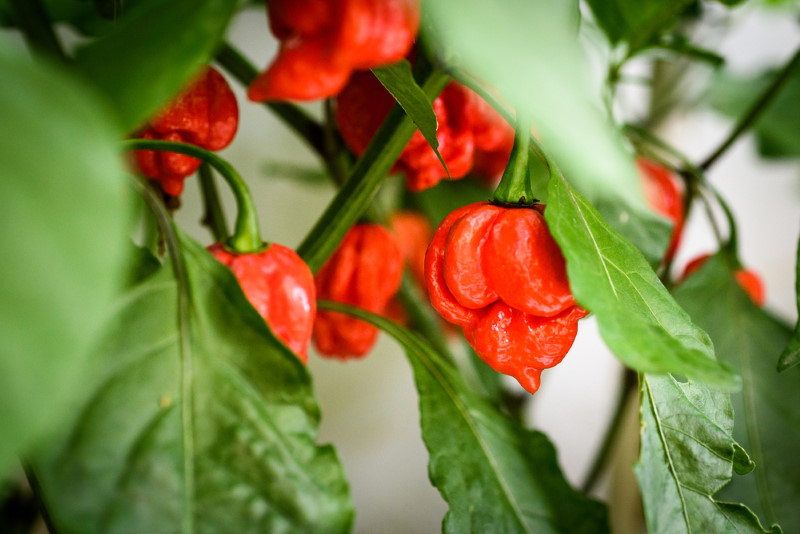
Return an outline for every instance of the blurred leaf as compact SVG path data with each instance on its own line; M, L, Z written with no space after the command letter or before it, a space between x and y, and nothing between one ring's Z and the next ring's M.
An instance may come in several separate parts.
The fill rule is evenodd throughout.
M260 169L263 174L271 178L284 178L315 186L333 186L330 177L320 168L288 161L267 161L261 165Z
M443 532L451 533L478 532L519 532L589 534L608 532L607 513L605 506L584 496L570 487L558 466L555 449L543 433L523 428L503 415L481 397L472 391L453 366L416 335L388 320L352 307L330 302L320 302L320 308L345 312L370 322L395 338L404 348L412 366L419 395L423 439L430 454L429 477L451 507L443 520Z
M682 13L695 0L652 0L645 2L637 0L587 0L599 25L604 31L613 45L623 41L627 43L629 57L639 50L658 41L660 34L673 28L680 19Z
M200 2L189 0L174 0L167 2L156 0L143 0L134 5L114 25L114 31L78 49L76 56L76 66L89 79L108 95L115 107L123 130L127 133L134 129L159 109L210 61L238 4L237 0L211 0Z
M420 208L436 226L453 210L471 203L487 201L492 198L492 191L476 180L470 179L460 180L443 180L435 186L418 193L414 197Z
M663 255L670 232L665 222L645 208L641 182L630 155L624 147L620 132L611 123L600 101L601 87L591 81L587 60L577 35L575 1L559 2L508 0L500 8L496 3L479 0L437 0L423 3L424 18L431 25L428 37L438 43L446 64L466 72L470 77L488 82L510 107L529 116L545 147L579 191L595 205L604 204L603 212L618 231L638 245L653 264Z
M756 121L752 128L760 154L766 158L800 157L800 131L797 126L800 122L800 69L795 69L777 95ZM735 119L741 116L766 88L777 73L771 70L754 77L745 79L736 77L724 72L715 77L708 92L709 103L717 110Z
M124 272L129 210L124 170L115 142L115 131L101 100L72 76L44 63L33 63L26 54L19 58L0 45L0 70L10 83L0 84L0 115L3 125L0 135L0 160L3 169L0 184L0 245L5 254L0 266L0 434L0 475L13 457L65 414L65 403L88 373L87 354L111 308L113 298Z
M707 334L693 323L687 314L672 298L639 251L608 226L597 211L560 176L551 177L548 209L544 212L550 229L565 256L571 288L578 302L597 316L600 332L606 344L623 363L639 371L659 373L673 372L720 386L731 387L739 384L735 372L715 359L713 346Z
M52 444L33 462L50 512L60 532L102 533L113 532L147 533L206 532L262 533L267 532L347 532L353 519L348 486L333 448L314 444L319 415L305 367L272 333L244 296L234 276L193 241L184 237L180 241L183 258L175 274L170 263L129 289L119 301L114 323L94 360L102 378L96 383L86 384L86 394L65 435L53 436Z
M795 327L793 334L788 344L784 349L779 359L778 368L778 372L783 372L800 364L800 319ZM796 266L796 280L795 289L798 313L800 313L800 241L798 244Z
M735 416L734 437L751 455L757 467L751 476L734 478L733 483L722 491L722 497L746 504L769 523L779 523L786 532L800 532L800 509L797 505L797 497L800 493L800 464L791 460L800 448L800 403L796 402L800 388L800 373L777 374L775 367L776 358L788 341L790 333L787 327L756 306L736 282L731 270L722 256L717 255L707 261L699 271L676 290L675 297L697 322L707 330L715 344L718 357L736 368L743 378L743 391L731 395Z
M670 376L643 375L641 386L641 456L635 470L642 494L648 530L650 534L671 534L701 532L759 533L764 531L758 519L744 505L717 501L715 494L731 480L734 470L741 474L752 471L754 465L732 437L733 413L728 395L694 382L680 383ZM781 528L774 527L770 532L779 533Z
M412 120L433 150L449 177L449 171L445 162L438 150L439 143L436 135L438 124L437 118L433 110L431 101L417 84L413 76L410 63L404 59L394 64L378 68L373 68L372 72L384 87Z

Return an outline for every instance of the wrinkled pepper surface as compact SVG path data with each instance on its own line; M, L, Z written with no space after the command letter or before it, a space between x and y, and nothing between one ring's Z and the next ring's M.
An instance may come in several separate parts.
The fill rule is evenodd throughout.
M237 279L245 295L254 307L265 320L277 337L287 345L303 362L307 362L307 354L316 313L316 291L313 275L305 262L292 250L284 246L273 243L265 250L255 253L235 254L227 250L218 242L207 248L217 260L229 267Z
M672 259L680 243L684 222L683 195L677 178L665 167L655 162L639 156L636 162L641 176L646 200L656 212L670 220L674 224L670 242L665 253L664 260L666 262Z
M359 223L350 228L338 248L316 275L317 298L335 301L355 306L377 314L383 314L387 305L400 287L404 259L393 235L381 225L369 223ZM375 343L378 333L377 328L361 320L336 312L320 311L314 324L313 340L318 352L323 355L341 358L360 357L366 355Z
M570 349L577 334L577 321L588 313L577 305L570 291L565 268L565 261L558 246L551 236L542 213L544 205L509 207L481 202L458 208L445 218L435 232L425 257L425 276L432 305L448 321L461 327L467 340L481 358L496 371L515 377L526 390L532 393L538 389L542 370L558 364Z
M438 149L447 166L451 178L461 178L472 170L483 173L491 179L501 175L513 146L514 132L509 124L476 94L460 84L451 82L433 102L433 107L438 123L437 133ZM395 102L391 95L370 72L356 72L336 100L336 121L343 138L350 149L358 155L362 154ZM394 170L405 173L407 188L411 191L420 191L436 185L439 181L447 177L447 173L421 133L416 131L395 164Z
M393 63L405 57L410 50L418 30L420 14L418 0L270 0L267 6L270 30L280 42L279 52L271 64L251 84L248 90L248 98L253 101L284 100L311 100L333 96L342 89L353 71L357 69L368 69Z
M144 130L136 136L141 138L190 143L211 151L218 151L228 146L233 139L238 127L238 106L233 92L224 77L214 69L209 67L191 85L154 118ZM135 160L142 172L150 178L160 182L164 192L172 196L181 195L185 178L194 173L200 164L200 160L189 156L172 152L140 150L135 152Z

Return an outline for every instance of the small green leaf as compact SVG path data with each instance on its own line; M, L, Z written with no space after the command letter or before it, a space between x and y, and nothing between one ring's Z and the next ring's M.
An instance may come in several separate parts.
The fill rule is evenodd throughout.
M749 451L756 466L752 475L737 478L720 494L726 499L744 502L769 523L779 523L786 532L800 532L800 509L797 505L797 497L800 493L800 464L785 459L794 457L800 448L800 403L795 402L800 391L800 374L794 372L777 374L774 362L789 339L790 329L756 306L738 284L728 263L723 256L717 255L708 260L699 271L675 290L675 296L697 323L708 331L717 349L718 357L732 366L742 375L743 391L731 395L735 417L734 438Z
M712 343L707 334L693 323L664 287L639 251L608 226L597 211L558 174L550 179L549 203L545 215L552 233L565 255L571 288L578 302L597 316L601 335L608 346L623 363L640 371L658 373L672 372L726 387L735 387L740 383L732 370L715 359Z
M319 415L305 367L275 336L246 299L233 274L187 237L180 238L181 264L166 264L149 277L132 286L119 301L115 320L94 360L101 379L85 384L86 394L62 434L53 436L50 445L37 455L33 465L50 513L60 532L187 533L348 532L353 516L347 483L333 448L314 444Z
M175 0L168 2L157 0L142 0L129 8L115 24L113 31L77 50L76 67L109 97L115 108L123 131L129 132L138 126L167 102L205 65L209 63L238 4L237 0L211 0L200 2L189 0Z
M416 335L386 319L352 307L330 302L320 302L320 307L350 314L370 322L395 338L404 348L412 366L419 395L423 438L430 454L429 473L432 480L450 506L443 523L443 532L458 534L466 532L539 533L555 533L560 532L598 534L608 531L606 507L571 488L559 468L554 447L542 432L527 430L510 420L469 388L453 366Z
M124 275L130 198L123 166L115 142L115 129L100 98L72 76L45 63L33 63L27 54L15 55L0 45L0 70L10 83L0 84L0 115L3 125L0 135L0 161L3 169L0 184L0 246L5 253L0 266L0 434L0 476L13 457L66 413L65 404L88 372L87 355L111 309L113 297Z
M734 442L732 435L733 415L730 400L726 394L692 382L680 383L670 376L643 375L641 386L641 456L635 470L642 493L645 514L649 534L672 534L702 532L760 533L765 532L756 516L743 505L723 502L716 499L715 494L732 479L735 464L747 462L746 452ZM780 533L779 527L774 527L769 532Z
M683 12L694 0L652 0L645 2L634 0L589 0L588 3L591 8L597 22L605 32L612 44L623 42L627 43L629 56L648 45L655 43L660 35L674 27Z
M433 110L431 102L414 79L410 63L404 59L391 65L372 69L372 72L384 87L394 98L412 120L435 153L449 177L449 171L445 162L438 150L439 143L436 135L438 125L436 116Z
M778 366L778 371L783 372L800 364L800 321L798 321L792 336L788 344L784 349L779 359ZM796 267L796 284L795 288L798 312L800 312L800 241L798 244Z

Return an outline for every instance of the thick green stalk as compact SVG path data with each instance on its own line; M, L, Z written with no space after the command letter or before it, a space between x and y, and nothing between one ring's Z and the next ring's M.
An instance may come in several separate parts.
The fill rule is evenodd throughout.
M247 185L232 165L214 153L191 144L155 140L131 139L122 142L123 150L152 150L173 152L188 155L202 160L214 167L230 186L237 204L238 211L233 235L223 243L225 247L238 254L258 252L265 249L265 245L261 239L256 210Z
M517 121L514 145L500 183L494 194L494 201L505 204L533 204L535 200L529 173L530 127L529 121L519 115Z
M283 102L267 102L263 105L273 112L287 125L303 138L321 157L325 160L325 136L323 127L303 110L295 105ZM258 74L258 70L235 48L228 43L223 43L217 53L216 60L229 74L233 76L245 87L249 86Z
M349 177L310 232L299 246L297 251L310 267L313 272L317 271L336 248L348 229L364 212L375 195L380 185L412 136L416 128L413 122L405 113L399 105L395 105L352 170ZM432 68L421 75L420 86L429 98L435 98L450 79L442 72Z

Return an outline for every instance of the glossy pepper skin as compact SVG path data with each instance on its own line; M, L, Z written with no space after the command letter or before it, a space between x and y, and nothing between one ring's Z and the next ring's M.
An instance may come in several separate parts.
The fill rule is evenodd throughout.
M342 89L353 71L357 69L368 69L393 63L405 57L412 45L418 31L420 14L419 0L270 0L267 6L270 30L281 43L277 58L253 81L248 90L248 98L255 102L278 100L311 100L334 96Z
M539 387L541 371L559 363L571 347L577 332L577 321L588 313L576 304L570 290L565 268L565 261L558 246L550 234L542 213L544 206L508 207L482 202L465 206L450 213L438 227L428 248L425 260L426 281L432 305L446 320L462 327L467 340L481 358L497 371L515 377L528 392L534 393Z
M667 262L673 258L681 239L684 222L683 196L678 180L668 169L661 165L640 156L636 161L642 180L646 200L653 210L670 220L674 224L670 242L665 253L664 261Z
M514 131L494 110L474 93L462 85L451 82L433 102L433 109L438 120L437 136L439 151L447 165L451 178L461 178L472 170L491 174L490 178L494 178L502 173L513 145ZM343 138L350 149L357 154L362 154L394 104L394 99L370 72L356 72L336 99L336 121ZM411 191L420 191L435 185L448 175L421 132L416 131L404 149L393 169L405 173L407 188Z
M153 139L189 143L213 151L218 151L228 146L233 139L238 127L238 105L232 90L222 75L209 66L192 84L154 118L138 137L145 139ZM135 159L138 166L145 175L160 182L163 190L171 196L178 196L182 192L185 178L194 173L200 164L200 160L186 155L169 152L141 150L135 152Z
M216 259L231 269L246 296L253 306L265 320L277 337L282 341L305 363L316 313L316 291L313 275L307 265L292 249L273 243L264 251L247 254L235 254L227 250L218 242L207 248Z
M734 272L735 279L757 306L763 306L766 298L766 291L762 280L755 272L745 269L740 269ZM700 269L705 262L711 257L708 253L695 258L687 263L680 278L681 282Z
M331 300L355 306L377 314L383 314L387 305L399 288L402 276L403 260L400 250L393 235L381 225L369 223L359 223L350 228L336 251L319 271L315 278L318 298ZM361 320L336 312L320 311L314 324L313 340L318 352L323 355L341 358L362 357L373 347L378 334L377 328Z

